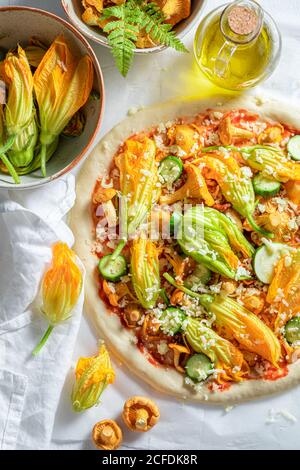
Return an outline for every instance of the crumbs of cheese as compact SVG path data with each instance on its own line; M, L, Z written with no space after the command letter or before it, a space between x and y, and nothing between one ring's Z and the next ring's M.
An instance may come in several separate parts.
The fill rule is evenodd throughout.
M236 278L238 278L246 276L247 277L251 275L250 271L245 268L242 266L238 266L236 273Z
M251 168L248 167L248 166L245 166L241 167L241 172L243 176L247 178L251 178L253 175Z
M159 354L164 355L168 352L169 348L167 342L165 341L160 341L157 347L157 350Z

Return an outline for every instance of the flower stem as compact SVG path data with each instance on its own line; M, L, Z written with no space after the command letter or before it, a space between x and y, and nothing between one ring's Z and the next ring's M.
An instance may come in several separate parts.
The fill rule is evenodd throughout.
M47 146L42 144L40 153L39 155L41 164L41 168L42 176L45 177L46 177L46 162L47 150Z
M113 260L114 261L121 253L126 243L126 241L125 240L121 240L118 245L114 251L111 255L111 260Z
M32 354L34 355L32 356L36 356L40 351L47 341L54 327L55 326L50 325L49 326L43 337L41 339L39 343L34 350Z
M20 179L14 167L8 158L5 154L0 154L0 159L6 167L9 173L12 177L13 178L15 183L18 184L20 184Z
M274 234L265 230L257 225L252 215L253 214L248 214L247 217L247 219L252 228L257 232L269 238L274 238Z

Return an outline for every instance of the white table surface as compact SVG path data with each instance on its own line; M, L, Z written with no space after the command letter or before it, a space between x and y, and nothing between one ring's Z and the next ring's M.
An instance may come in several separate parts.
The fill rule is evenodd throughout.
M141 435L125 432L123 448L166 449L264 449L299 449L299 432L300 424L286 418L280 412L284 409L300 419L300 413L298 405L300 390L294 390L279 396L240 405L228 413L221 408L184 404L158 394L128 373L125 367L116 365L117 377L115 384L109 387L103 395L102 405L79 415L73 413L70 406L70 394L72 370L67 378L57 412L53 434L53 446L63 449L90 448L89 434L95 421L106 418L119 419L124 401L131 395L138 394L150 396L156 400L162 411L161 422L149 433ZM154 55L137 57L133 66L126 79L122 78L116 70L109 50L93 43L103 71L106 91L106 108L102 127L99 133L99 139L117 123L125 117L129 108L143 106L181 96L200 96L211 91L210 84L199 80L198 73L193 61L193 54L178 54L170 50ZM260 89L300 102L300 57L299 0L264 0L259 2L272 14L283 35L283 49L281 61L275 73ZM97 345L97 337L87 319L83 317L74 355L74 364L80 355L94 355ZM0 5L23 5L34 6L51 11L65 17L59 0L32 0L6 1L0 0ZM208 0L204 13L226 2L221 0ZM192 45L193 30L184 41L190 49ZM266 423L270 414L275 413L275 421L270 424Z

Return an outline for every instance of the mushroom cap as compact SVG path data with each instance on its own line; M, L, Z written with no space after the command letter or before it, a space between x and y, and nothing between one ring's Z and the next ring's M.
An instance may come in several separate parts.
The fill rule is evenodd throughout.
M105 450L113 450L117 449L120 445L122 441L123 437L122 430L115 421L107 419L96 423L93 428L92 435L92 439L95 445L98 449Z
M124 421L128 428L133 431L140 432L146 432L150 430L158 421L160 417L159 409L155 403L150 399L145 397L135 396L130 398L125 402L122 415ZM136 425L136 413L142 411L140 410L145 410L148 415L146 424L143 428Z

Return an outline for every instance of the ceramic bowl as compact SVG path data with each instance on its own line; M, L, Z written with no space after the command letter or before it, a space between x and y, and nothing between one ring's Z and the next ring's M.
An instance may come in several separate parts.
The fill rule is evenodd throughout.
M0 173L0 188L7 188L20 189L37 187L48 183L71 171L87 154L93 143L99 130L104 109L104 84L101 69L97 59L90 45L77 29L56 15L36 8L12 6L13 7L0 7L0 48L6 50L16 47L16 44L26 45L30 37L34 36L49 44L60 34L64 35L74 54L79 56L87 54L91 57L95 71L94 89L100 93L100 100L89 100L84 109L86 117L86 126L81 136L72 138L61 137L57 151L47 164L47 177L42 179L40 170L28 175L21 176L21 185L14 184L11 177Z
M75 27L90 39L104 46L109 47L106 35L102 32L100 28L88 26L87 24L83 22L81 17L83 12L82 1L80 0L62 0L62 5L68 17ZM191 0L192 4L191 15L174 27L177 37L181 39L198 23L199 17L206 2L206 0ZM141 49L135 48L135 54L145 54L157 52L164 50L166 46L159 45L154 47Z

